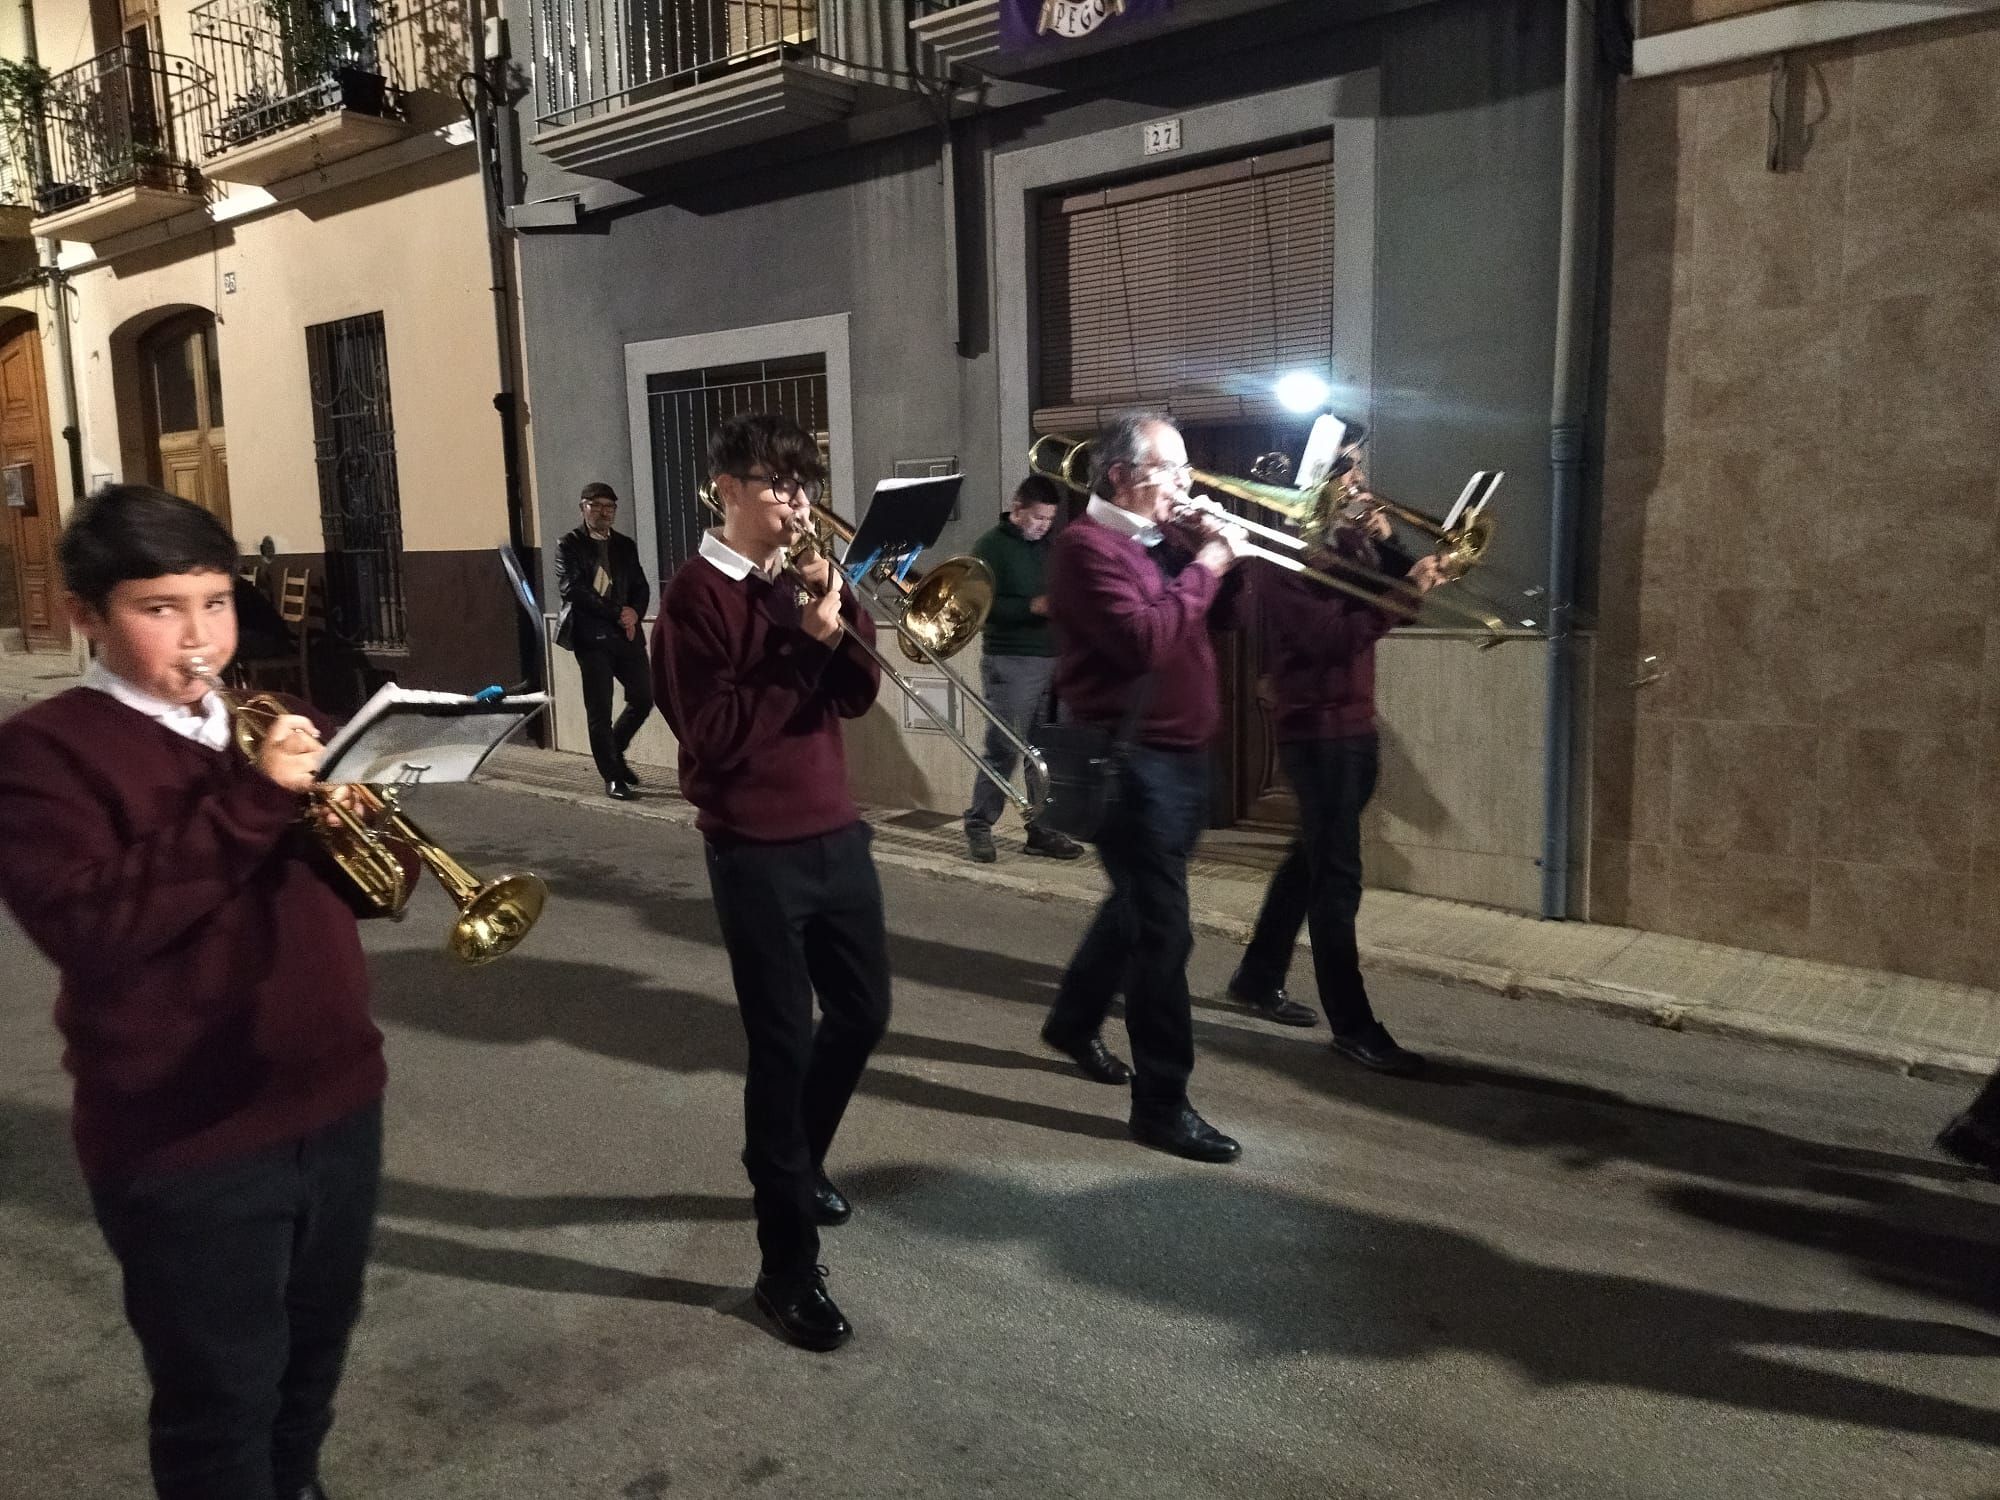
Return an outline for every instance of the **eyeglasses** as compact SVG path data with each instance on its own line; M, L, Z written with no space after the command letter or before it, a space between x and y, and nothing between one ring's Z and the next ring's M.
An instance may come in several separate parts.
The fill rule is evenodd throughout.
M582 502L582 508L591 511L616 513L619 502L594 500Z
M1160 464L1135 470L1133 478L1135 483L1178 478L1184 481L1192 481L1194 469L1190 462L1177 465Z
M741 481L769 488L780 502L791 503L803 495L809 504L817 504L823 492L822 482L815 480L803 480L794 475L782 476L750 472L734 475Z

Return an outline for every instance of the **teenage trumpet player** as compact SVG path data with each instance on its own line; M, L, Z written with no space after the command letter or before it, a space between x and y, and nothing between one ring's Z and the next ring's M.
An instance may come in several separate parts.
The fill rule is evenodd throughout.
M160 1500L323 1500L317 1469L350 1332L358 1316L380 1172L384 1061L347 882L300 823L327 725L304 710L274 720L253 762L233 745L229 711L210 687L235 652L234 539L209 512L159 490L115 485L82 504L57 546L73 620L97 651L84 683L0 724L0 896L62 976L55 1012L74 1086L72 1134L98 1223L123 1275L124 1305L152 1386L148 1453Z
M870 851L870 833L848 791L840 722L866 714L880 689L879 666L849 635L873 643L873 622L825 556L788 565L787 550L806 532L823 477L814 439L788 417L757 412L726 420L709 437L708 461L723 520L669 582L655 626L652 655L657 701L679 741L681 793L697 807L709 878L748 1043L743 1158L752 1184L761 1262L754 1300L787 1339L807 1349L832 1350L850 1338L851 1327L827 1292L818 1230L847 1221L851 1206L825 1175L825 1163L843 1114L890 1016L890 981L881 891Z
M1112 887L1063 976L1041 1037L1099 1083L1131 1085L1130 1131L1138 1142L1191 1159L1219 1163L1236 1159L1241 1147L1194 1110L1187 1093L1195 1055L1185 966L1192 948L1186 861L1207 818L1208 744L1219 724L1217 668L1208 632L1233 610L1241 535L1189 506L1190 467L1181 434L1163 415L1134 412L1114 421L1092 447L1092 496L1084 513L1058 535L1049 563L1049 607L1057 635L1056 690L1067 714L1078 720L1130 735L1119 774L1119 794L1095 840ZM1100 1034L1113 997L1122 991L1134 1068L1109 1053Z

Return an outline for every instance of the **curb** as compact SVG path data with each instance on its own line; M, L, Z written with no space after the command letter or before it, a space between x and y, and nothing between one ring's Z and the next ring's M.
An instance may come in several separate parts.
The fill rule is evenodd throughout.
M1751 1012L1731 1010L1665 993L1595 981L1530 974L1500 966L1363 942L1359 953L1372 970L1502 997L1559 1005L1668 1030L1745 1041L1789 1051L1814 1053L1924 1081L1982 1083L1993 1073L1995 1060L1981 1055L1823 1031ZM877 843L876 862L936 880L978 885L1041 901L1069 901L1079 894L1022 876L957 861L945 861ZM517 780L500 771L486 776L487 783L617 816L637 817L692 828L694 809L677 797L657 810ZM1195 932L1240 944L1248 941L1252 922L1232 914L1195 907L1189 915Z

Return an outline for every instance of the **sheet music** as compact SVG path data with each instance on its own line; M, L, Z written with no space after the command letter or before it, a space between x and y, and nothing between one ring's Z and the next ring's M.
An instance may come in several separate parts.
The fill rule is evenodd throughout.
M490 753L549 704L545 693L488 699L458 694L404 688L388 683L330 740L316 776L322 782L402 786L469 781Z

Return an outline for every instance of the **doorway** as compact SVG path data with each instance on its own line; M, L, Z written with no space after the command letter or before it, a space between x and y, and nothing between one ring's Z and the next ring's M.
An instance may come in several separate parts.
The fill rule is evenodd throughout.
M39 328L32 322L24 322L0 344L0 471L15 590L24 642L30 650L67 651L70 641L61 580L54 553L58 528L56 483Z
M140 338L138 347L147 421L153 444L148 457L153 483L210 511L228 528L231 524L223 402L213 314L194 309L166 319Z

